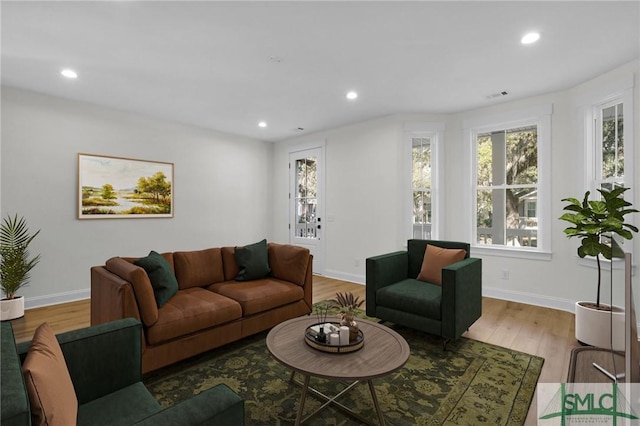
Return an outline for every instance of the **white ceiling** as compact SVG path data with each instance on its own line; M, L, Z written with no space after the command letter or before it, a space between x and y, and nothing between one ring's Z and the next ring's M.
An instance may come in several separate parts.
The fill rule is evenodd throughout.
M376 2L225 2L201 1L1 2L1 60L2 84L154 116L262 140L278 141L306 133L318 131L385 115L404 112L450 113L569 88L640 56L640 1L502 2L469 1L423 2L380 1ZM543 33L536 45L520 45L521 36L532 29ZM75 68L80 78L68 81L58 74L63 67ZM355 102L344 99L347 90L357 90L360 96ZM505 89L509 96L490 99L486 98ZM260 120L268 122L268 128L257 128Z

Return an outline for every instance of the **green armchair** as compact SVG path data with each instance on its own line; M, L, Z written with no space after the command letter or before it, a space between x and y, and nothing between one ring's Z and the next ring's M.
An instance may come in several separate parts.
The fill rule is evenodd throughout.
M61 346L78 401L77 425L125 425L129 424L158 426L167 425L196 425L211 424L244 425L244 400L225 385L219 385L164 410L142 383L141 362L141 325L136 319L128 318L56 335ZM2 322L1 326L0 347L1 379L0 422L3 426L32 424L28 396L20 367L26 356L30 341L16 345L13 330L9 322Z
M482 264L481 259L469 257L470 245L466 243L447 241L423 240L412 239L408 241L407 251L399 251L366 259L366 314L384 321L388 321L439 336L443 337L445 350L447 342L459 338L482 314ZM432 245L447 249L466 249L465 258L442 269L442 286L416 279L420 273L427 245Z

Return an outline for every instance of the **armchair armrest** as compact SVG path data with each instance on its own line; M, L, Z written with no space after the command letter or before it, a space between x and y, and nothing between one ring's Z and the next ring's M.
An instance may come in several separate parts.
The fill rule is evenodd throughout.
M468 258L442 269L442 336L451 339L456 339L463 333L481 316L482 310L482 261L478 258Z
M398 251L390 253L372 257L366 259L366 314L375 318L376 306L376 291L384 287L408 278L408 252L404 251Z
M11 323L9 321L0 323L0 380L1 386L0 391L0 423L4 426L31 425L31 417L28 398L21 368L21 362L17 352L13 330Z
M80 405L106 395L142 380L141 359L141 323L133 318L128 318L120 320L80 329L56 335L61 347L78 400ZM17 347L23 358L27 352L31 342L26 342Z
M142 426L153 426L194 425L214 424L227 425L244 425L244 400L224 384L220 384L176 405L170 407L146 418L135 424Z

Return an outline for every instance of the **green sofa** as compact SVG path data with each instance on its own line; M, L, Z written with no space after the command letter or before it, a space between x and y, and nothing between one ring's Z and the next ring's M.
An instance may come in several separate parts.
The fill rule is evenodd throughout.
M128 318L57 335L75 390L78 401L77 425L151 425L155 426L170 425L198 425L211 424L244 425L244 400L225 385L219 385L167 409L163 409L142 383L141 362L141 323L134 319ZM30 407L21 367L31 342L16 345L13 330L9 322L2 322L1 327L0 368L1 377L0 424L6 426L31 424Z
M410 239L406 251L399 251L366 259L366 314L370 316L443 337L445 348L448 341L459 338L482 314L482 264L481 259L469 257L470 244L460 242ZM464 259L442 269L442 286L417 280L428 244L447 249L465 249L466 254Z

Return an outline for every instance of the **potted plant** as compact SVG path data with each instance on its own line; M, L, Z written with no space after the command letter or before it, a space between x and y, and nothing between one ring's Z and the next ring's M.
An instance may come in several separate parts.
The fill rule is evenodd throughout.
M611 261L612 255L612 248L603 237L615 234L629 240L633 238L633 232L638 232L638 228L624 221L625 215L639 211L630 207L631 203L624 200L623 195L629 188L620 187L612 190L598 189L603 199L597 200L589 200L590 191L586 192L582 201L574 198L565 198L561 200L569 203L562 209L566 212L559 218L573 225L563 230L568 238L578 237L581 243L577 250L578 256L582 258L592 256L596 258L597 266L597 289L595 302L588 302L580 301L576 303L576 338L583 343L600 347L608 347L611 343L611 327L608 321L612 313L620 318L614 320L614 324L619 324L620 330L614 330L614 349L624 349L624 336L622 328L624 324L624 313L622 309L600 303L600 295L602 276L601 262L600 255Z
M24 297L15 295L19 289L27 285L30 278L30 272L40 260L40 255L30 258L28 247L33 239L39 234L40 230L31 235L24 218L17 215L13 217L7 216L0 225L0 285L5 297L0 300L1 316L2 321L18 318L24 316Z
M354 319L355 310L361 306L365 301L364 299L360 300L352 292L346 292L342 293L338 292L335 298L329 301L336 306L340 311L339 315L341 319L340 324L349 327L349 340L353 341L357 338L359 330L358 324Z

